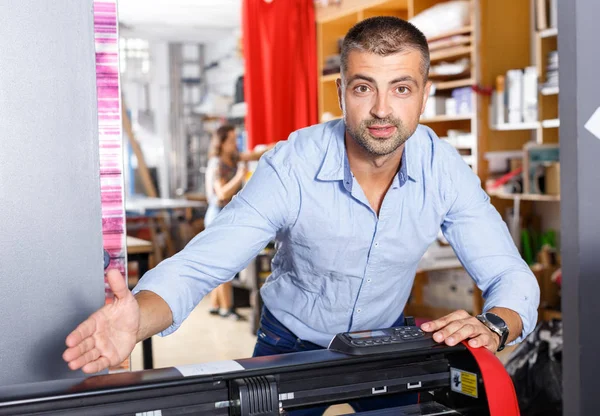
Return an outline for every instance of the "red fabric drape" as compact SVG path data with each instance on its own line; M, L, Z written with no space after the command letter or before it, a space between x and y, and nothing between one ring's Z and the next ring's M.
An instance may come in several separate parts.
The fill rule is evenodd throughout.
M317 123L317 78L316 27L313 0L244 0L242 14L243 38L243 50L245 62L244 94L247 105L246 127L248 132L248 144L249 150L259 144L268 144L285 139L295 130Z

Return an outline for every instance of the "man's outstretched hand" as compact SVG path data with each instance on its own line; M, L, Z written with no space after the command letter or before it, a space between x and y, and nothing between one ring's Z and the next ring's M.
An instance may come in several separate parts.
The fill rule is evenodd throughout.
M104 306L94 313L67 336L66 341L67 348L63 354L63 358L72 370L82 369L84 373L95 373L103 370L111 366L116 366L125 360L131 353L136 345L138 331L140 323L140 309L137 301L127 286L125 279L118 270L110 270L107 274L108 283L115 297L113 302Z

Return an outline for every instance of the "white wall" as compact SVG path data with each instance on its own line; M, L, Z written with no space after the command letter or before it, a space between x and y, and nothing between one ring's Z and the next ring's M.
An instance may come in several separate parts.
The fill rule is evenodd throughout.
M168 191L170 182L169 176L171 155L170 104L170 68L168 43L164 41L150 41L150 72L147 77L148 87L144 89L144 83L128 77L126 73L122 78L122 87L128 107L131 111L134 130L142 148L147 165L158 168L160 197L169 197ZM233 97L237 78L244 73L244 63L237 51L238 47L239 31L233 31L227 36L223 37L216 41L205 45L205 65L219 60L219 66L207 71L206 75L209 91L215 94L229 97ZM153 125L149 126L145 124L142 118L138 118L139 111L147 108L145 96L149 94L149 109L153 116ZM129 162L125 159L125 177L129 185ZM125 187L129 191L130 185Z
M239 31L232 31L230 35L212 43L207 43L205 49L205 61L207 66L214 61L219 60L219 66L210 70L206 73L209 90L215 93L230 96L234 95L236 79L244 73L244 62L238 54L238 47Z
M155 41L150 43L150 72L146 80L148 86L144 87L144 82L129 78L126 72L122 77L122 88L127 106L131 113L134 131L142 149L147 166L158 168L158 183L160 196L168 197L169 176L170 132L169 126L170 114L170 104L169 87L170 83L169 68L168 43ZM146 124L143 119L138 117L140 110L149 110L152 115L153 125ZM129 162L126 158L125 165L126 180L127 184L126 188L129 192ZM145 94L149 95L147 100Z
M168 44L165 42L156 42L151 44L151 60L153 68L153 81L151 85L151 104L155 114L155 134L157 150L157 157L153 165L159 167L159 185L162 191L160 196L168 197L169 176L170 132L170 78L169 65Z

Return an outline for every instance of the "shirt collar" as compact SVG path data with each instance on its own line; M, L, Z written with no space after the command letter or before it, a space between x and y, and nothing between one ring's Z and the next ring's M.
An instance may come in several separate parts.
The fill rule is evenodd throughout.
M345 125L344 121L340 119L328 126L329 132L328 137L329 139L323 161L317 175L317 179L325 181L339 181L343 180L351 183L352 174L350 170L344 141L345 137ZM418 174L419 170L415 164L417 156L413 154L417 149L410 144L412 137L406 142L401 161L401 167L397 177L401 186L409 179L414 181L418 181Z
M406 167L405 172L406 177L414 182L418 182L420 178L420 173L421 171L418 165L419 156L418 141L418 137L414 137L419 134L420 129L418 127L414 134L406 141L403 153L401 165L401 173L402 171L402 167Z
M343 180L344 178L345 159L347 159L344 142L345 128L345 124L343 120L337 120L327 126L329 134L325 134L329 138L324 158L321 166L317 175L317 179L325 181L330 181Z

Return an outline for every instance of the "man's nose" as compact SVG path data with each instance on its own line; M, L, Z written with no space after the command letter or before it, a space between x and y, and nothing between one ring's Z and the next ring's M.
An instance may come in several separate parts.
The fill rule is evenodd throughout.
M383 93L377 93L374 104L371 110L371 115L377 118L382 119L388 117L392 112L387 94Z

